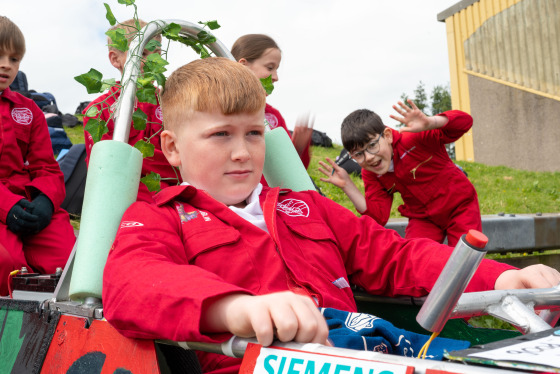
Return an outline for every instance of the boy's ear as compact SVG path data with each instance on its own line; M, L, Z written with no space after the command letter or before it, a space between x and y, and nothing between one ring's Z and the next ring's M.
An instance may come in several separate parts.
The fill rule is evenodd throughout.
M122 52L117 51L113 50L109 50L109 54L108 55L111 65L115 67L117 69L122 72L123 68L124 68L123 64L124 64L123 60L127 60L122 58Z
M392 130L389 128L387 126L383 132L383 136L387 141L390 144L392 144L393 137Z
M175 132L168 130L164 130L160 135L161 147L164 155L172 166L180 166L180 155L177 136Z

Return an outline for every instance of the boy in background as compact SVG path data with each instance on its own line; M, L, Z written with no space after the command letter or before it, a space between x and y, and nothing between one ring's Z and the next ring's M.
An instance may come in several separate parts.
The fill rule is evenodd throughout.
M296 192L284 189L264 187L260 184L265 155L264 124L265 92L253 73L240 64L223 58L207 58L189 63L171 74L162 95L165 130L161 135L162 149L170 164L179 167L184 185L167 188L155 196L155 205L136 201L125 213L104 271L103 300L105 317L126 337L220 343L235 335L242 337L256 337L261 344L269 346L275 338L284 341L327 343L328 327L317 306L356 312L356 306L350 284L355 284L374 294L422 296L429 292L451 253L451 248L427 239L405 240L394 231L385 229L367 216L358 218L353 213L314 191ZM517 270L508 265L484 260L467 288L470 292L498 288L549 287L560 282L560 273L543 265ZM204 373L236 373L241 360L210 353L197 352Z
M405 125L397 131L386 127L379 116L370 110L356 110L345 118L341 127L341 136L344 148L361 167L365 190L365 198L346 172L327 157L327 163L320 161L320 170L326 177L320 179L342 189L350 199L359 213L370 216L381 225L385 225L389 219L394 193L399 191L404 203L398 209L401 214L409 219L405 232L405 238L430 238L442 244L446 236L448 245L454 247L461 236L471 229L481 231L482 225L477 194L473 185L448 156L445 144L456 141L472 127L472 117L464 112L453 110L429 117L422 113L410 99L410 107L401 102L392 107L403 117L390 116Z
M8 295L8 280L10 272L25 266L29 271L47 274L55 273L57 267L64 267L74 244L75 238L68 213L59 207L65 196L64 177L53 155L52 147L44 114L34 101L10 90L9 86L14 80L18 72L20 63L25 53L25 39L20 29L6 17L0 15L0 296Z
M161 151L160 134L163 128L162 123L162 113L157 93L156 95L157 104L145 102L140 102L136 98L134 110L141 109L147 116L147 122L144 130L134 129L132 121L128 143L132 145L141 140L145 140L154 146L154 155L143 159L141 174L141 178L152 172L159 174L161 178L161 189L178 183L179 174L169 164ZM114 130L114 115L115 105L121 93L121 85L115 85L107 92L89 104L84 111L84 132L87 156L85 160L88 164L93 142L92 136L86 130L87 122L93 118L105 121L109 131L102 136L101 140L112 139ZM128 52L121 51L112 46L112 40L108 36L109 61L122 75ZM113 26L110 30L123 29L130 44L137 32L134 18ZM138 193L137 200L152 202L156 191L150 192L144 183L140 183ZM95 117L89 117L85 115L92 106L96 106L99 111ZM142 52L144 60L151 53L161 53L160 48L150 52L146 49ZM139 22L140 27L144 27L147 23L141 20ZM161 41L161 36L157 35L156 39Z

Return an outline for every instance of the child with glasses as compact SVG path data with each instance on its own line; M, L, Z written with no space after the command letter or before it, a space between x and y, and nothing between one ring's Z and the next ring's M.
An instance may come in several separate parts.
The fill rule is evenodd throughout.
M447 235L447 245L454 246L462 235L470 229L481 230L481 218L477 195L474 186L448 156L445 145L458 139L472 127L472 118L469 114L455 110L429 117L420 111L410 99L409 106L402 102L392 106L400 116L389 116L405 125L399 131L386 127L378 115L365 109L355 111L346 117L341 126L341 134L343 145L349 152L351 156L362 168L362 177L365 188L365 197L351 180L346 171L329 158L320 163L319 171L327 176L320 179L340 188L347 194L359 213L373 217L380 225L385 225L389 219L394 193L399 191L404 203L397 210L409 220L405 233L406 238L426 237L442 243Z

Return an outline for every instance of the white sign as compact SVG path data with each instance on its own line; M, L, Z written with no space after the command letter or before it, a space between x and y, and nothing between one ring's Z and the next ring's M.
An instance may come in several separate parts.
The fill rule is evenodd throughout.
M496 361L513 361L530 363L548 366L555 368L560 368L560 336L552 335L547 337L533 340L501 348L478 353L471 354L468 356L487 358Z
M246 359L251 359L246 355L240 373L248 373L243 368L252 368L252 373L259 374L413 374L414 368L409 366L373 361L362 359L307 352L282 348L266 347L259 347L260 351L253 367L252 363L247 363Z

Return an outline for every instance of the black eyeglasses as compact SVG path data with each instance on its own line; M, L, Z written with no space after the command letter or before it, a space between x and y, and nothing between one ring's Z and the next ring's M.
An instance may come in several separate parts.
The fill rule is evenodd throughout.
M367 152L372 155L373 155L377 154L380 150L380 143L379 145L380 140L383 136L383 134L380 134L378 138L375 140L368 143L364 149L351 153L351 157L357 162L360 163L364 161L365 159L365 152Z

